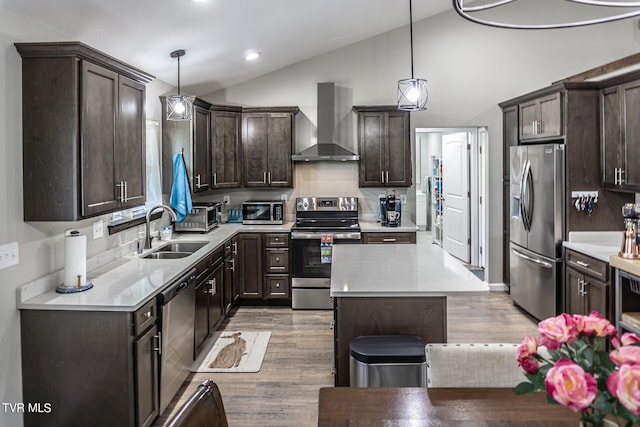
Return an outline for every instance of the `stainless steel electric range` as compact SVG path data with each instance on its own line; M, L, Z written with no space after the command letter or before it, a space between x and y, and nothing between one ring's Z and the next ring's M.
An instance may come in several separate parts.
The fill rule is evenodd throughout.
M332 309L333 305L330 296L331 260L332 246L336 244L361 244L361 231L358 219L358 199L354 197L318 197L316 198L297 198L295 206L296 214L296 220L291 230L292 292L292 309Z

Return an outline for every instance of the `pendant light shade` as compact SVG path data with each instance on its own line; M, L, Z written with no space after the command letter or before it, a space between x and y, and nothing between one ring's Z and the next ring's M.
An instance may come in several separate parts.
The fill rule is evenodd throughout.
M177 58L178 62L178 94L166 97L166 116L167 120L178 121L184 121L191 120L193 101L193 97L180 94L180 57L184 56L185 52L184 50L177 50L170 53L171 58Z
M640 2L636 1L608 0L556 0L558 4L566 2L576 5L588 6L593 11L597 11L599 6L603 12L598 17L594 17L582 20L568 20L563 22L553 23L538 22L526 23L519 23L504 21L493 19L487 14L482 14L486 11L511 4L515 4L516 0L498 0L480 5L470 6L465 6L465 0L452 0L454 9L460 16L469 21L480 24L497 28L518 29L554 29L569 28L604 23L640 16ZM621 13L605 14L615 8L620 8Z
M411 78L407 79L402 79L398 81L397 94L397 109L405 111L417 111L426 110L426 106L428 97L427 80L416 78L414 78L413 53L413 40L412 17L412 0L409 0L410 35L411 69Z

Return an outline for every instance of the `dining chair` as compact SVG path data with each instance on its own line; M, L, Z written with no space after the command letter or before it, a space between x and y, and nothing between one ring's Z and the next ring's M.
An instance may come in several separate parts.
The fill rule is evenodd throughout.
M169 421L167 427L228 427L228 423L220 392L218 387L210 378L201 383L189 399Z
M518 367L516 360L516 353L518 344L498 343L474 343L470 344L426 344L427 373L427 388L473 387L513 387L526 380L522 369Z

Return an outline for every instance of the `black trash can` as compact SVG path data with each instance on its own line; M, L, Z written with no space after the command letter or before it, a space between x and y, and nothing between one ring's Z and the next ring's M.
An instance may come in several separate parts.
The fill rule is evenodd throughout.
M425 345L420 337L412 335L374 335L357 337L350 342L350 387L426 387L426 362Z

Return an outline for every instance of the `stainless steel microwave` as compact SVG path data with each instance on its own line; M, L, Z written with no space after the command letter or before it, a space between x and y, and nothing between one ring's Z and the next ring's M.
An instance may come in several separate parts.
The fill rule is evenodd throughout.
M219 222L218 219L222 204L219 202L200 202L194 204L190 212L181 223L175 223L174 228L175 232L207 232L218 226Z
M243 203L242 212L242 220L243 224L283 224L285 221L285 202L281 200L275 201L256 201L250 200Z

